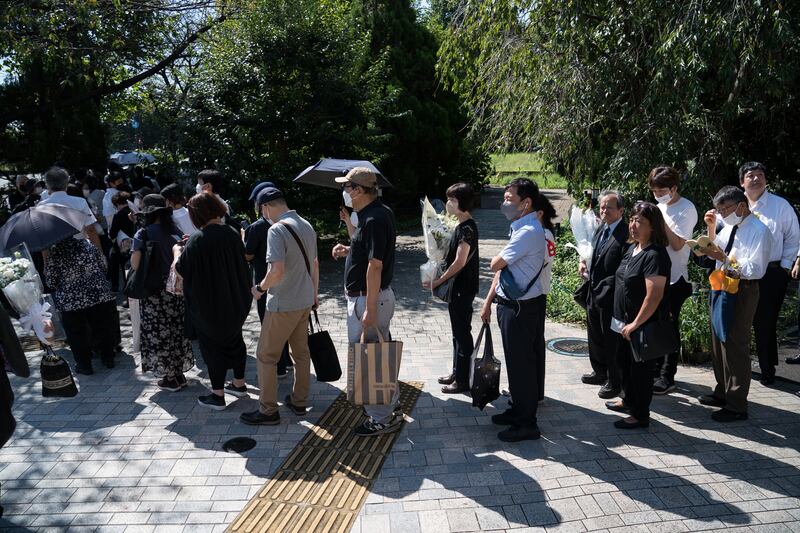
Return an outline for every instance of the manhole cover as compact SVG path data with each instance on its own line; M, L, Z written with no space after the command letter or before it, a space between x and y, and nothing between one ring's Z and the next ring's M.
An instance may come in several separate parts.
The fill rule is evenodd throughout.
M243 453L255 447L256 443L254 439L246 437L236 437L225 442L222 447L224 451L231 453Z
M588 343L586 339L576 338L556 338L548 341L548 349L562 355L577 357L588 357L589 353Z

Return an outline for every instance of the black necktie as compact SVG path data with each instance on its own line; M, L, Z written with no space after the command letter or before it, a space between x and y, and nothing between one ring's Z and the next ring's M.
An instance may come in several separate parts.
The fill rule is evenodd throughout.
M598 243L598 250L601 249L606 241L610 234L610 226L606 226L601 235L600 239Z
M734 243L735 236L739 226L738 225L734 225L730 234L728 242L724 250L724 254L728 255L732 248Z

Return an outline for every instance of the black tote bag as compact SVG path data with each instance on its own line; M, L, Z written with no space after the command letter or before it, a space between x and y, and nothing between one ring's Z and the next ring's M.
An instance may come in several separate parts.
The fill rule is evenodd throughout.
M341 379L342 371L334 344L328 332L321 329L317 312L315 309L313 313L317 328L315 333L311 317L309 315L309 327L310 331L308 339L308 344L317 380L321 382L333 382Z
M140 261L136 270L131 270L124 288L124 293L127 297L140 300L144 299L157 292L164 287L160 278L158 266L156 263L158 260L154 242L149 240L145 242L145 246L141 251Z
M644 325L633 332L630 337L631 350L635 361L640 362L653 360L678 351L680 347L679 340L676 335L673 322L671 318L660 318Z
M488 323L484 323L476 341L473 359L471 382L472 405L483 410L486 405L499 397L501 393L499 389L501 365L500 361L494 358L491 330ZM485 332L486 338L482 357L478 355L484 334Z

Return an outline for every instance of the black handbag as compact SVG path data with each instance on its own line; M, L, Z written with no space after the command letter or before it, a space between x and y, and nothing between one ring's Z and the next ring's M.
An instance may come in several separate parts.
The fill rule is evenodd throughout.
M631 334L630 341L633 357L636 362L641 362L653 360L678 351L680 347L679 340L675 332L673 321L669 318L660 318L644 325L636 330Z
M154 241L146 240L145 245L141 252L139 263L136 270L131 270L128 276L123 292L127 297L140 300L144 299L164 288L157 263L158 260Z
M586 310L588 306L588 299L591 285L589 280L584 280L576 289L573 294L573 300L585 310Z
M309 326L310 332L308 338L308 344L315 373L318 382L333 382L339 380L342 375L342 371L337 354L335 346L328 332L321 329L317 312L315 309L313 313L317 328L315 333L310 314L309 317Z
M452 295L454 282L459 273L447 280L432 291L433 295L446 303L450 303L452 300ZM476 252L474 250L468 257L464 269Z
M42 397L73 397L79 393L75 383L68 363L61 357L55 354L50 346L45 345L45 353L42 358L40 366L40 372L42 380Z
M475 348L472 356L474 361L472 366L471 387L472 405L483 410L487 404L500 397L500 380L501 362L494 357L491 331L488 323L484 323L476 341ZM478 356L484 332L486 336L486 341L484 345L483 356Z

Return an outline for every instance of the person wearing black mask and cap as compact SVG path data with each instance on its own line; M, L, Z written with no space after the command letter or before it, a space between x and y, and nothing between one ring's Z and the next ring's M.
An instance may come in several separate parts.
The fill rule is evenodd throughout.
M251 264L253 275L253 284L260 282L266 276L268 268L266 260L268 231L271 225L261 214L261 208L263 204L259 204L257 200L259 193L268 187L275 188L274 183L267 181L263 181L256 185L250 194L249 201L254 203L255 209L259 219L247 227L244 232L245 259ZM288 368L293 366L289 355L288 342L284 347L282 355L277 365L277 373L279 379L288 376ZM263 322L267 298L259 298L256 303L260 322Z

